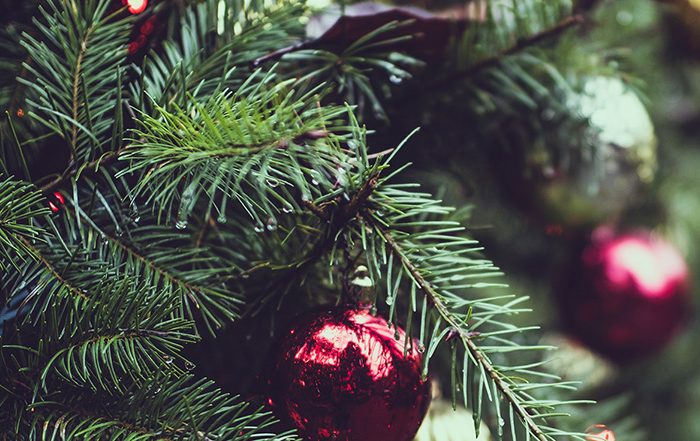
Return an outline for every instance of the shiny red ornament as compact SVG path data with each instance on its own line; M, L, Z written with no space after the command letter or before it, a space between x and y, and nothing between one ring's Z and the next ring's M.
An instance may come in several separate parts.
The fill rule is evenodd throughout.
M61 210L61 206L65 205L65 197L59 192L57 191L53 193L51 197L48 197L48 205L53 213L57 213Z
M580 261L569 278L569 283L563 289L562 295L563 321L571 333L592 349L615 361L624 362L635 360L651 354L663 348L682 326L689 308L689 279L687 266L678 251L669 244L648 232L640 232L618 235L607 229L599 229L593 236L593 240L584 248Z
M65 205L65 199L63 195L59 192L57 191L53 193L54 198L63 205Z
M429 382L421 377L421 355L413 345L405 349L406 335L403 330L389 327L387 321L359 307L344 307L319 311L300 317L281 339L266 369L268 401L280 418L294 425L305 439L313 441L331 440L338 441L410 441L417 431L425 415L431 399Z
M123 4L128 7L128 11L132 14L136 15L139 14L145 10L148 4L148 0L123 0Z
M132 39L132 40L128 45L128 51L129 55L133 56L146 49L152 39L154 32L161 25L158 21L158 15L152 15L140 25L137 32Z

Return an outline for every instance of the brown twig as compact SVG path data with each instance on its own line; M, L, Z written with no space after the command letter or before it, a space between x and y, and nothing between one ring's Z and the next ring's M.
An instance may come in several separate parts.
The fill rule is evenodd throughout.
M332 247L337 235L346 225L348 221L358 215L378 184L379 178L378 174L367 179L349 201L345 203L342 198L319 205L307 200L302 202L305 208L322 221L330 225L323 236L319 238L307 254L303 258L281 269L289 271L275 283L280 286L287 285L303 275L326 254L327 250ZM242 279L247 277L261 269L276 269L266 262L257 265L243 272L238 276ZM256 315L261 308L251 309L250 315ZM330 212L333 206L338 207L336 213Z
M32 250L36 258L54 277L60 284L66 287L71 294L84 300L90 299L90 296L85 292L72 284L59 273L52 263L47 260L36 248L30 241L23 237L19 238L29 250ZM23 301L22 306L23 306L29 302L29 296Z
M356 192L348 203L342 209L338 217L338 221L344 225L346 222L356 216L364 206L365 203L369 198L377 187L379 180L379 176L375 175L366 180L360 189Z
M206 218L204 223L200 229L196 237L195 244L196 248L200 248L210 228L214 228L216 225L215 221L209 213Z
M289 53L302 50L307 48L311 46L315 41L306 41L304 42L300 42L280 49L257 58L250 63L250 69L253 70L259 68L261 65L270 61L275 61L281 58L285 55Z
M76 61L72 84L72 117L74 121L78 121L79 101L79 90L82 77L82 65L87 49L87 42L91 35L94 28L91 26L86 32L81 42L80 49ZM73 123L71 135L71 162L75 160L76 150L76 146L78 131L78 126Z
M90 162L83 168L86 172L95 173L97 168L102 165L110 164L117 160L122 151L121 149L116 151L111 151L106 153L100 157ZM75 175L76 171L76 167L69 167L66 171L49 182L40 187L40 190L45 193L54 191Z

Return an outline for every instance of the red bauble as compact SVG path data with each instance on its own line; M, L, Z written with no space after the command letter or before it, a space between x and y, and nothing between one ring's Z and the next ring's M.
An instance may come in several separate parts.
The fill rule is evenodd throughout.
M61 207L65 205L65 199L61 192L56 191L51 194L48 198L48 205L53 213L57 213L61 211Z
M137 15L144 11L148 5L148 0L122 0L123 4L128 7L128 11L132 14Z
M403 330L391 328L383 318L373 316L368 310L354 307L328 309L306 315L298 319L282 338L268 366L267 379L269 401L280 418L293 424L306 440L365 441L410 441L417 431L426 413L430 400L430 383L421 376L421 355L414 347L407 348L404 356L405 334Z
M563 322L575 336L594 350L617 362L627 362L646 356L664 347L684 322L689 308L689 279L686 264L678 252L669 244L647 232L617 235L606 229L599 229L593 236L593 240L588 244L562 293Z

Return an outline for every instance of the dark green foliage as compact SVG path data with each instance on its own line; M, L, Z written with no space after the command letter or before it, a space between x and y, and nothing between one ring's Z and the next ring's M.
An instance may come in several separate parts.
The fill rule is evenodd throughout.
M42 196L29 184L6 177L0 176L0 259L0 270L5 270L8 263L15 264L23 259L24 255L33 252L28 242L36 240L39 236L39 229L33 222L33 218L45 215L48 211L47 207L42 207Z
M84 2L51 0L40 6L40 15L34 22L38 34L24 33L22 44L32 58L23 65L28 73L26 77L20 77L19 81L27 87L30 95L27 100L33 118L47 127L50 131L60 135L70 146L72 160L81 163L89 161L114 148L120 137L111 137L112 132L119 133L120 127L119 115L122 109L122 93L119 86L125 71L119 66L125 64L129 20L116 20L106 14L109 2L93 0Z
M404 167L389 171L399 148L372 151L352 106L370 102L376 116L381 116L388 77L409 78L420 63L406 55L392 53L381 34L398 23L374 31L337 54L330 50L291 52L276 65L250 69L257 59L303 39L308 9L292 1L266 8L257 3L207 0L169 13L176 18L166 41L139 66L126 67L126 39L131 19L107 14L107 1L45 0L32 32L24 35L23 46L32 57L20 82L30 89L28 103L33 119L69 143L72 155L68 168L41 188L48 193L59 190L67 205L52 217L41 207L41 195L30 183L7 179L0 181L0 250L2 302L21 302L0 340L0 439L34 440L73 439L138 440L292 440L296 437L275 425L268 412L224 393L195 372L182 347L199 342L202 328L212 335L244 314L283 314L285 305L307 308L320 301L346 301L354 295L351 280L359 266L367 266L376 302L394 324L401 321L425 352L426 373L441 352L450 358L453 396L474 409L477 420L484 412L503 422L498 433L510 439L583 439L579 429L565 430L555 421L567 399L559 399L557 390L572 386L539 371L541 347L528 343L533 327L510 323L513 316L525 310L525 297L483 295L484 288L501 287L500 270L481 254L483 250L452 217L451 209L402 180ZM474 114L528 110L532 101L548 91L531 71L540 59L535 51L520 54L519 41L556 25L568 12L567 2L541 3L491 17L465 34L459 54L439 75L470 75L475 68L484 74L467 87ZM3 141L2 148L26 149L27 138L11 145ZM301 296L302 286L317 296ZM553 66L548 78L559 78Z

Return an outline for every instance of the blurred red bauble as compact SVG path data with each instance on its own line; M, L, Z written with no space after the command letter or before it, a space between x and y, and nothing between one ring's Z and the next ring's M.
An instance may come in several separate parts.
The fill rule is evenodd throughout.
M593 239L585 248L580 259L561 295L564 324L572 334L592 349L617 362L627 362L649 355L663 348L679 329L685 320L689 305L689 280L687 267L679 253L669 244L647 232L618 235L607 229L599 229L593 234Z
M346 441L410 441L417 431L426 413L430 400L430 382L421 377L421 356L415 348L408 348L404 357L404 344L406 336L403 330L391 328L383 318L373 316L368 310L354 307L344 307L323 310L308 314L296 320L291 328L282 338L273 354L266 373L269 401L279 418L293 424L305 439L315 441L325 440Z

